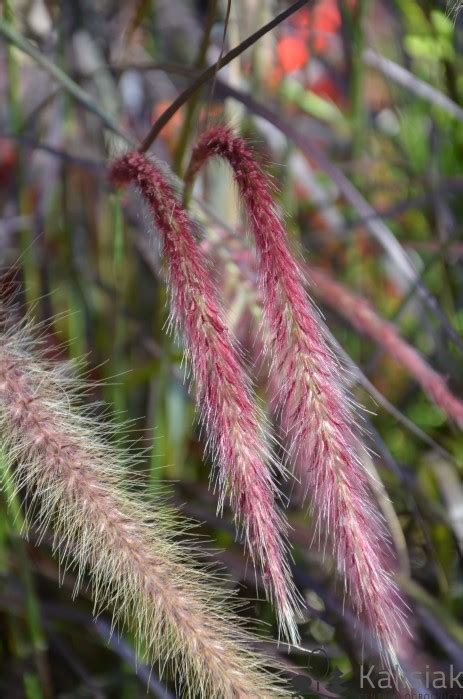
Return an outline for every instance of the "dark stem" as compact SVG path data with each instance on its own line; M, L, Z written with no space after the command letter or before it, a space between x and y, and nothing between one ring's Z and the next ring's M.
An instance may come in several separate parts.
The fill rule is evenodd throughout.
M212 84L210 90L210 94L209 101L212 103L213 96L217 77L217 73L220 68L220 61L222 60L225 46L226 36L230 18L231 10L231 0L227 0L227 5L225 18L223 31L222 42L219 57L216 63L216 69L212 80ZM208 127L208 118L210 114L206 113L206 120L205 129L209 128Z
M194 118L201 93L197 92L190 101L187 110L185 118L176 149L174 154L173 165L174 172L180 176L184 159L185 152L187 148ZM209 46L211 32L215 20L218 0L210 0L208 7L208 14L201 44L195 64L195 68L199 70L203 69L206 62L207 51Z
M190 98L198 89L216 75L219 70L250 47L263 36L274 28L309 2L311 0L298 0L282 12L269 22L247 38L237 46L200 74L172 103L160 116L153 125L145 139L142 142L138 150L143 153L147 151L164 127L174 115Z

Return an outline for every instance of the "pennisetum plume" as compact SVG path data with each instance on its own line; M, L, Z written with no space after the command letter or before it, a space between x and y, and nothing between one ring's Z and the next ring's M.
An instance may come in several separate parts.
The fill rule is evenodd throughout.
M304 286L310 289L322 303L344 318L363 335L369 338L406 370L416 381L428 396L450 420L463 427L463 401L451 391L445 378L430 365L423 355L401 336L395 326L380 315L371 303L334 278L321 267L302 265ZM224 240L223 232L213 234L209 228L207 242L209 247L219 252L228 264L233 263L234 276L245 292L245 302L241 302L242 316L246 308L256 317L259 318L259 308L262 302L254 281L256 274L255 255L244 239L235 235Z
M335 311L343 316L360 332L373 340L409 372L422 387L424 391L447 416L463 428L463 402L451 392L444 378L429 365L421 354L401 337L393 324L382 318L368 302L342 284L333 279L323 270L312 268L309 273L315 291L318 297Z
M59 366L46 361L38 344L25 327L0 333L0 429L3 455L11 465L16 487L27 494L29 519L43 533L51 525L55 532L55 547L67 567L73 563L78 569L77 588L87 572L90 577L96 612L111 606L115 623L132 626L140 654L150 662L158 662L162 668L171 663L176 674L180 696L228 699L290 696L281 681L266 670L267 661L249 650L253 639L247 635L230 612L225 611L224 595L210 574L195 564L189 548L178 542L179 524L172 511L161 503L147 503L128 486L130 454L110 444L106 428L78 401L76 387Z
M196 398L202 419L206 427L210 450L217 463L220 489L219 510L222 506L227 492L237 521L242 524L248 548L254 560L260 563L265 587L275 604L281 630L291 641L297 642L298 636L294 613L298 603L286 558L285 541L285 523L275 504L275 488L270 467L272 461L256 406L252 399L247 378L229 332L224 322L209 272L204 262L192 223L160 169L141 154L134 152L126 155L112 164L110 177L117 186L132 185L139 189L148 205L156 227L162 235L163 250L168 266L173 318L182 330L196 389Z
M286 233L276 209L268 179L257 164L247 144L225 127L217 127L204 134L194 149L187 179L191 178L208 159L214 156L224 158L232 168L256 243L260 281L263 290L265 315L271 331L270 351L272 362L272 378L278 385L276 400L288 437L290 458L318 516L317 527L329 535L338 569L344 576L349 596L363 623L377 637L385 662L397 666L398 637L405 625L399 594L388 569L388 545L384 528L373 504L366 475L360 459L361 449L348 394L344 387L340 367L329 346L318 314L309 301L304 289L302 272L289 250Z

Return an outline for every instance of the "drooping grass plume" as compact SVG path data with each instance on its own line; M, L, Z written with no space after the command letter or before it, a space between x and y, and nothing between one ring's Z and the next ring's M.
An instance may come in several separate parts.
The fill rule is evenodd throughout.
M172 299L172 317L182 330L188 362L192 370L196 392L196 400L207 434L210 451L216 462L220 489L219 506L221 511L227 492L237 521L243 528L247 545L253 559L261 565L264 585L276 608L280 628L290 641L297 642L298 636L294 613L297 600L285 553L285 523L275 504L275 490L270 467L272 461L258 413L251 396L247 378L229 332L223 320L210 274L204 262L191 222L161 170L140 153L129 153L112 164L111 179L118 186L131 184L140 190L149 207L155 225L162 235L163 249L167 262Z
M111 606L115 623L132 626L140 653L149 662L159 662L161 669L170 664L176 672L179 696L229 699L290 696L282 684L265 669L265 659L254 655L250 649L252 641L229 612L225 611L224 597L212 575L196 565L189 548L177 542L182 529L170 510L160 502L155 504L142 500L128 487L130 455L110 444L106 428L79 402L74 382L67 378L61 366L45 361L39 346L24 327L0 335L0 428L3 455L10 464L17 489L27 494L29 522L43 534L50 526L55 532L54 546L65 567L77 566L77 589L89 573L96 612Z
M376 636L386 662L394 666L398 664L396 651L399 635L404 629L403 613L398 592L388 569L388 545L384 528L373 504L366 475L360 459L361 448L348 394L343 385L341 369L328 343L318 314L309 301L304 288L302 271L290 252L285 229L276 210L269 181L256 162L247 144L227 128L217 127L204 134L193 151L188 179L192 177L209 158L219 156L230 163L255 239L266 321L269 325L271 337L268 349L272 360L272 380L277 382L276 404L287 432L290 458L318 516L318 530L329 536L338 569L343 574L349 596L362 621Z
M335 280L322 270L318 268L310 268L309 273L313 288L318 297L335 311L343 316L360 332L370 338L407 370L418 382L429 397L449 418L453 420L461 427L463 426L463 402L451 392L444 378L430 366L422 355L399 335L393 324L388 322L377 313L370 303Z
M424 356L400 335L396 327L380 315L371 303L334 278L322 268L314 265L307 265L302 267L304 274L304 286L310 289L322 303L344 318L360 333L369 338L406 370L416 381L428 396L447 416L461 427L463 426L463 401L450 391L445 377L432 368ZM247 304L255 316L259 317L258 309L261 302L262 294L258 294L258 289L253 286L257 273L255 256L250 246L241 238L235 237L222 240L223 236L216 232L216 240L212 241L209 231L208 242L213 243L212 247L220 250L225 260L233 262L234 275L239 282L240 288L244 288L246 297L246 305L242 301L241 306L244 310Z

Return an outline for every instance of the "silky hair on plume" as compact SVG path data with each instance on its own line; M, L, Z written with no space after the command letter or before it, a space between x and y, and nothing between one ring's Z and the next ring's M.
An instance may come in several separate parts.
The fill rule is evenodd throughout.
M237 697L291 697L278 675L267 671L274 663L250 650L255 640L242 626L233 612L229 597L207 567L198 565L194 546L191 552L190 523L183 524L173 510L159 499L150 503L129 483L128 466L132 458L128 451L110 443L111 428L97 419L94 410L85 406L79 396L83 387L56 363L48 360L41 342L35 338L30 322L7 329L3 323L0 333L0 431L2 438L2 454L15 491L25 496L29 526L38 532L39 539L49 529L54 531L53 547L65 570L72 566L77 572L75 595L86 579L90 580L95 613L110 608L114 625L132 628L139 657L162 668L169 666L174 670L179 696L231 699ZM180 542L183 529L189 533L188 548Z
M187 184L209 159L219 157L230 165L255 243L259 282L264 302L264 315L268 330L268 350L270 362L270 380L275 388L274 405L287 438L289 466L294 469L316 517L316 528L329 540L338 571L344 579L348 596L362 623L376 638L385 664L392 667L400 666L397 652L400 636L407 627L404 606L389 567L391 556L387 532L373 502L367 477L360 456L363 449L350 398L340 364L328 340L319 313L307 296L302 269L291 252L286 232L276 206L270 181L257 162L248 144L226 127L218 126L204 133L194 148L186 178Z
M284 471L270 451L266 431L235 341L225 323L217 289L195 234L195 226L181 203L163 169L140 153L132 151L111 164L110 179L118 187L132 185L141 193L150 211L154 225L161 237L163 257L166 263L170 293L172 325L181 331L187 361L192 377L196 402L206 437L206 443L216 465L217 483L219 487L218 510L222 511L225 498L229 499L238 526L242 529L247 547L252 559L261 570L264 587L276 610L281 634L296 644L299 638L295 617L301 603L291 577L287 553L286 520L277 503L278 495L273 470Z

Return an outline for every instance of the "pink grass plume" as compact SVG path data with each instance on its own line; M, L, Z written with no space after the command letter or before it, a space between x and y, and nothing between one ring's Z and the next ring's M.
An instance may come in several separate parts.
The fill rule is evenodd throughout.
M271 380L277 382L276 404L288 437L289 457L318 517L317 526L331 542L337 567L346 582L346 589L363 625L375 635L385 662L394 667L399 664L397 656L398 640L406 626L400 596L389 570L389 548L385 529L373 503L361 458L362 449L352 412L350 398L343 384L342 370L329 345L319 315L310 302L305 291L302 271L289 249L286 232L276 209L269 180L258 165L247 144L226 127L217 127L204 134L194 149L187 178L191 178L208 159L215 156L225 159L231 166L255 239L266 320L270 329Z
M344 285L331 278L329 274L318 268L311 268L308 272L314 290L321 301L348 320L359 332L371 339L409 372L421 386L430 399L452 420L463 428L463 402L451 392L443 376L433 369L419 352L400 336L394 325L380 316L370 303L349 289Z
M222 507L227 493L237 522L242 525L248 549L254 561L260 564L264 585L276 608L280 629L290 641L297 642L298 636L295 617L298 601L286 556L285 521L276 504L271 466L273 462L257 407L253 400L248 380L229 332L224 322L209 271L206 266L191 222L161 170L140 153L133 152L111 164L110 178L116 186L132 185L140 191L149 207L155 226L162 235L163 249L168 266L173 318L183 332L188 363L191 368L196 390L196 399L207 434L209 450L216 462L220 489L219 511Z
M26 495L27 519L40 538L52 528L54 532L54 547L65 572L70 566L77 569L75 594L84 583L91 589L96 614L110 607L115 626L132 628L138 654L149 663L158 663L162 672L167 667L174 669L179 696L224 699L291 696L284 684L267 670L268 659L260 658L251 649L254 638L245 632L227 604L214 576L197 563L197 547L181 542L182 534L191 531L191 523L181 523L177 515L160 500L147 499L133 482L132 457L126 449L118 448L111 428L98 420L93 410L84 407L78 397L81 388L60 365L47 360L38 341L33 339L27 327L0 331L0 432L2 440L2 456L19 494Z
M303 264L304 286L312 291L320 302L342 317L359 332L374 342L412 376L427 395L442 411L447 417L463 428L463 401L451 391L445 377L435 370L421 353L399 334L398 329L390 322L380 315L377 309L367 300L342 283L333 278L330 273L318 266ZM263 304L262 295L256 287L257 269L255 257L251 248L244 239L234 235L224 240L215 241L215 245L208 245L213 250L220 249L227 260L232 260L236 270L240 271L239 284L245 286L247 303L257 309Z

